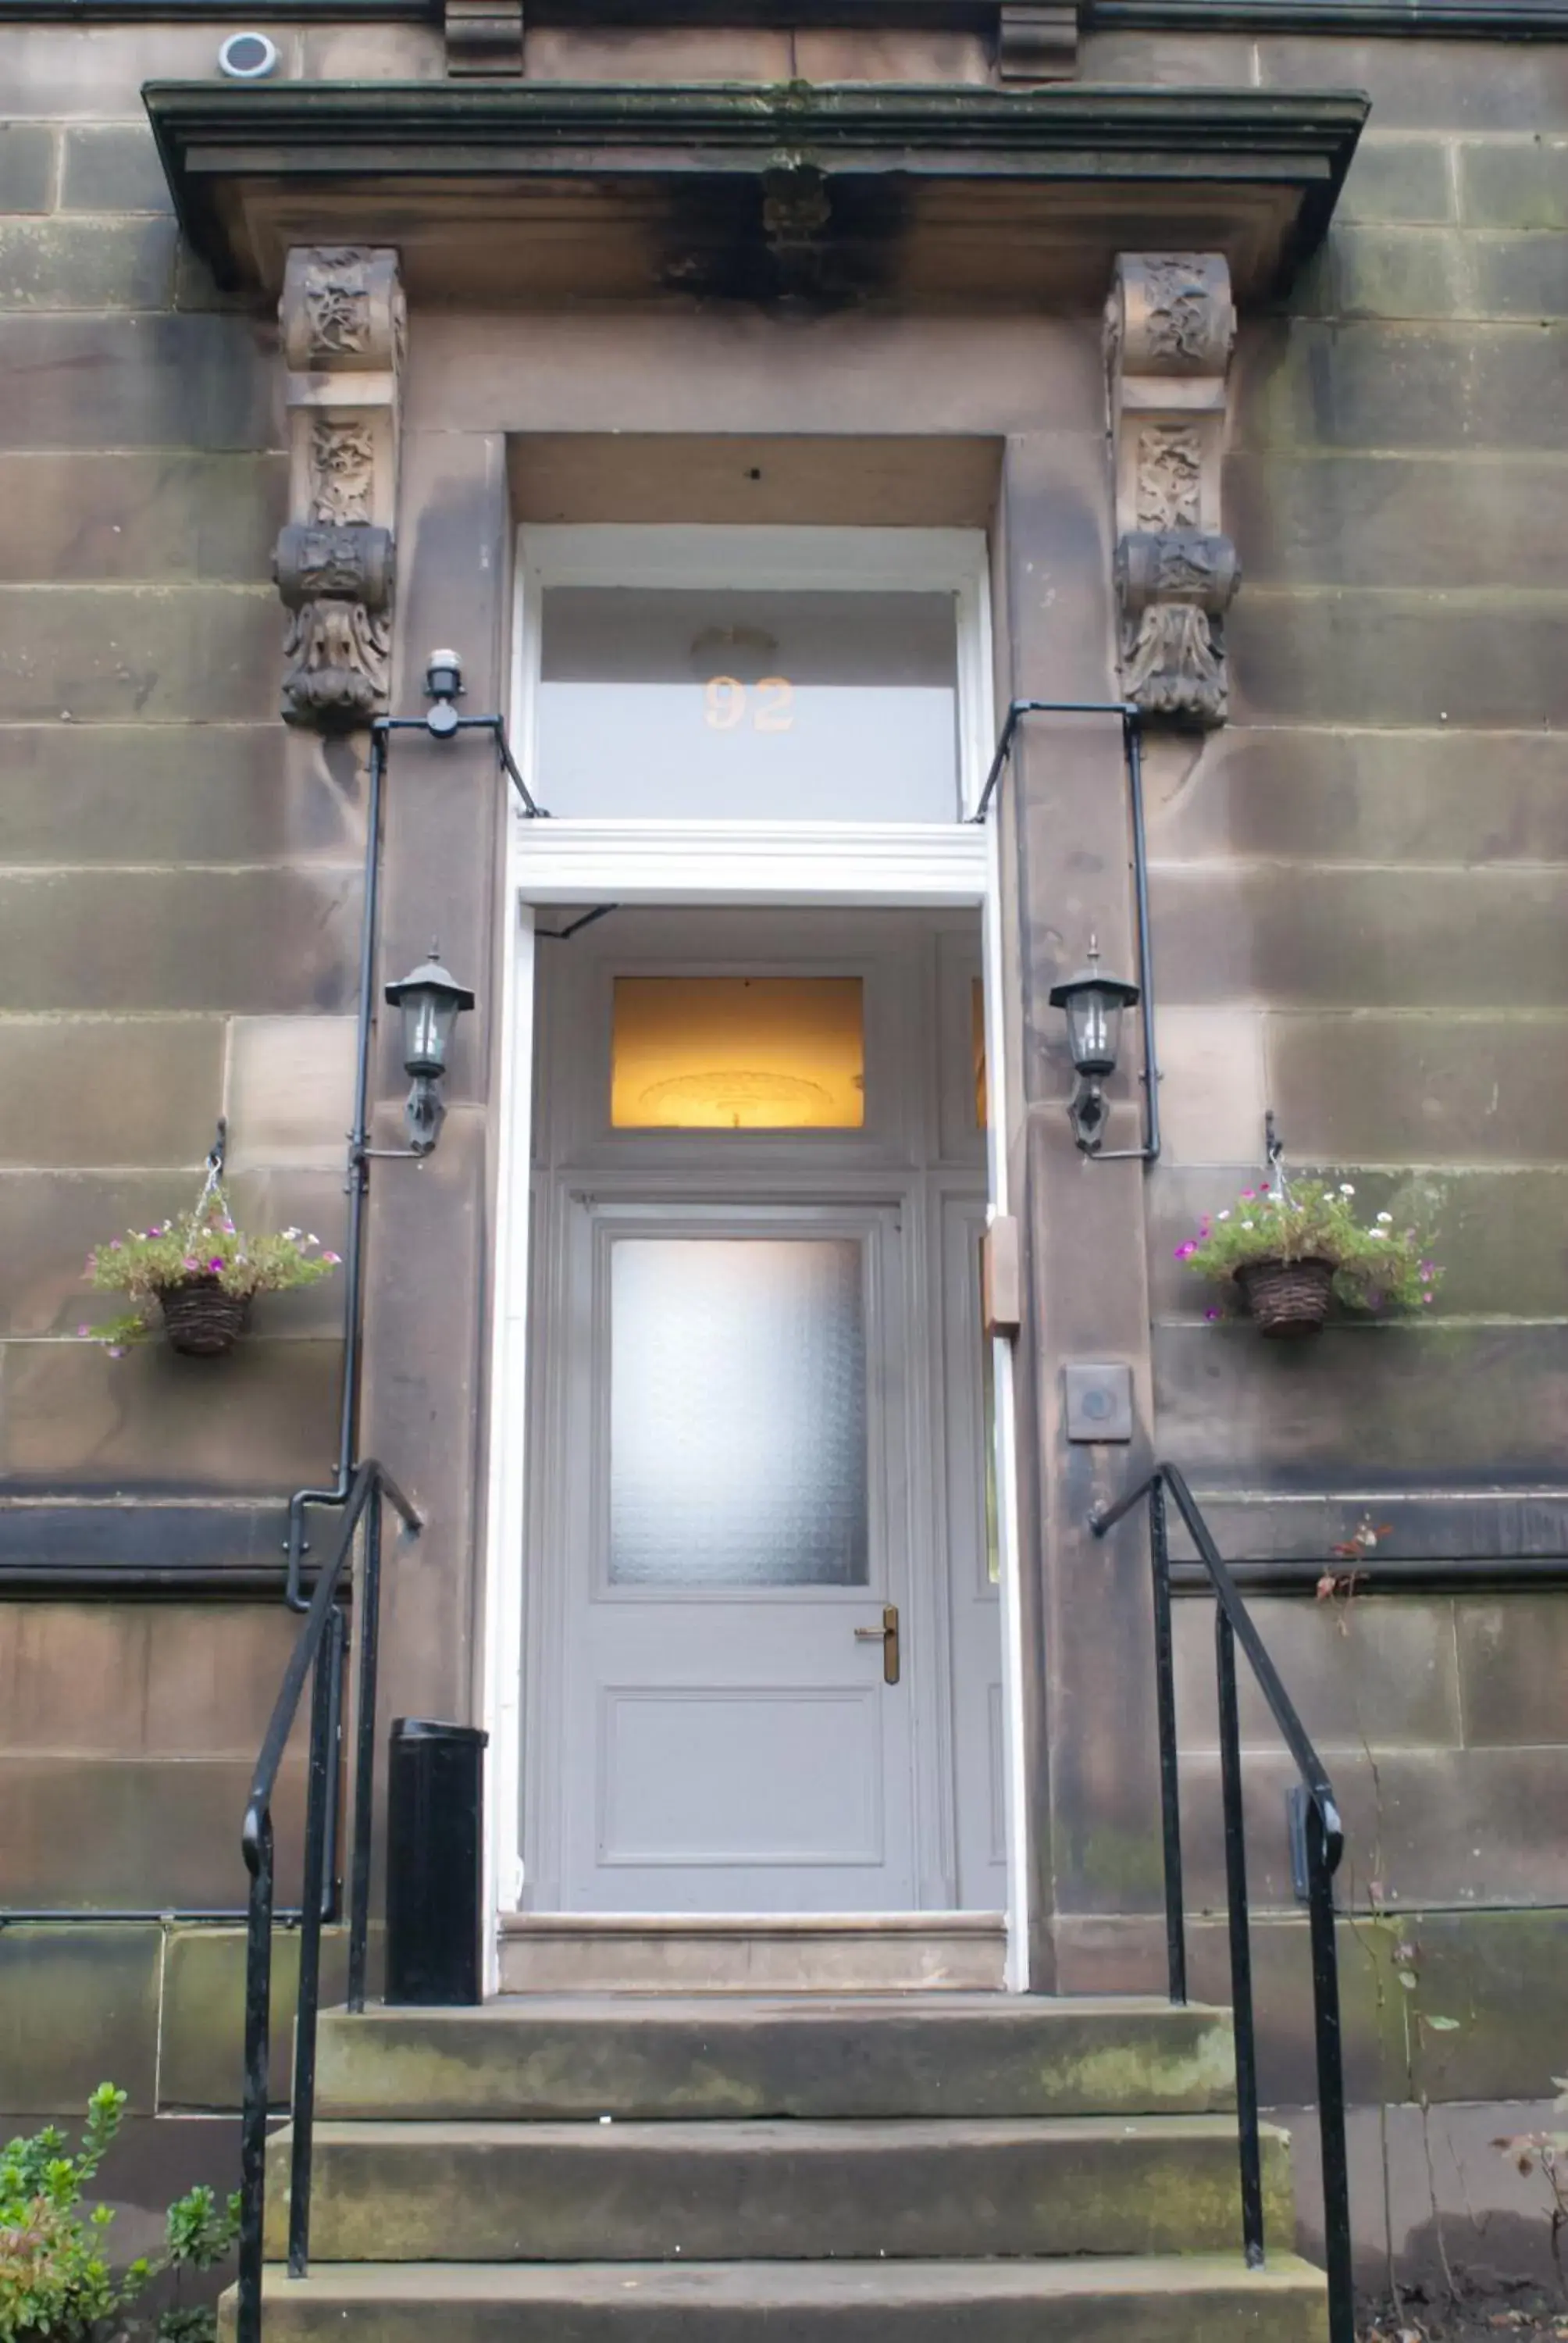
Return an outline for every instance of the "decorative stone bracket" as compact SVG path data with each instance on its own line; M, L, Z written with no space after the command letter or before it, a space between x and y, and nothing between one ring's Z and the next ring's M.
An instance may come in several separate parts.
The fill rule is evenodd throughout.
M999 77L1002 82L1021 81L1046 82L1073 78L1078 69L1080 0L1003 0L999 11L997 52Z
M1208 729L1226 720L1228 691L1222 619L1241 578L1234 548L1221 530L1221 476L1228 365L1236 330L1227 261L1218 254L1122 254L1118 256L1106 323L1118 540L1115 561L1123 694L1151 716Z
M291 520L280 534L273 570L288 617L281 710L286 721L338 732L363 725L387 708L398 447L398 397L407 318L396 250L367 246L295 247L288 252L280 308L289 439Z
M523 45L524 25L522 0L445 0L444 23L447 71L453 79L521 75L524 66Z

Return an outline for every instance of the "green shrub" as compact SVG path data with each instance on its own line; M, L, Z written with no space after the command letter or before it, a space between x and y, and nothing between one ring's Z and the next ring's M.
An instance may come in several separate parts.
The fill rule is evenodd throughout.
M116 2337L136 2324L125 2316L153 2278L169 2269L176 2273L176 2294L183 2272L209 2269L229 2254L237 2234L239 2199L236 2193L221 2210L211 2188L199 2185L168 2207L164 2247L116 2271L108 2247L115 2210L103 2204L84 2210L83 2197L121 2127L127 2095L105 2082L90 2097L79 2148L70 2154L65 2135L52 2126L0 2149L0 2343L92 2343L112 2325ZM212 2343L216 2317L211 2306L187 2307L176 2302L151 2323L158 2343Z

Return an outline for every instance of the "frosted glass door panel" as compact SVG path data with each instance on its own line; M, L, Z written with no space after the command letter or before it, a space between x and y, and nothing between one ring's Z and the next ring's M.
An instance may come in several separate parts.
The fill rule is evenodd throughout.
M610 1254L609 1579L619 1585L864 1586L869 1581L866 1365L863 1246L858 1239L627 1239L615 1241Z
M542 799L557 816L643 819L952 821L958 818L956 600L950 593L710 590L559 588L544 594L538 744Z

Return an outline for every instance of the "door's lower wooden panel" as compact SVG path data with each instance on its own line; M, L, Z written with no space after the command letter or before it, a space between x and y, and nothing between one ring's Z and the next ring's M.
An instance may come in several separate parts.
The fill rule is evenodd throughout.
M879 1680L875 1685L606 1686L601 1694L601 1797L598 1859L604 1865L668 1867L696 1865L759 1866L878 1865L884 1856Z

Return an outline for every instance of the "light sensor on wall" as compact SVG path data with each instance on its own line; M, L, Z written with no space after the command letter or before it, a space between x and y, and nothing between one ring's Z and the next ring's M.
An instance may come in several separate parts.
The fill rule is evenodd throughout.
M240 32L230 35L220 46L217 58L218 69L226 77L238 81L258 81L272 75L280 62L280 54L276 43L264 34L254 32Z

